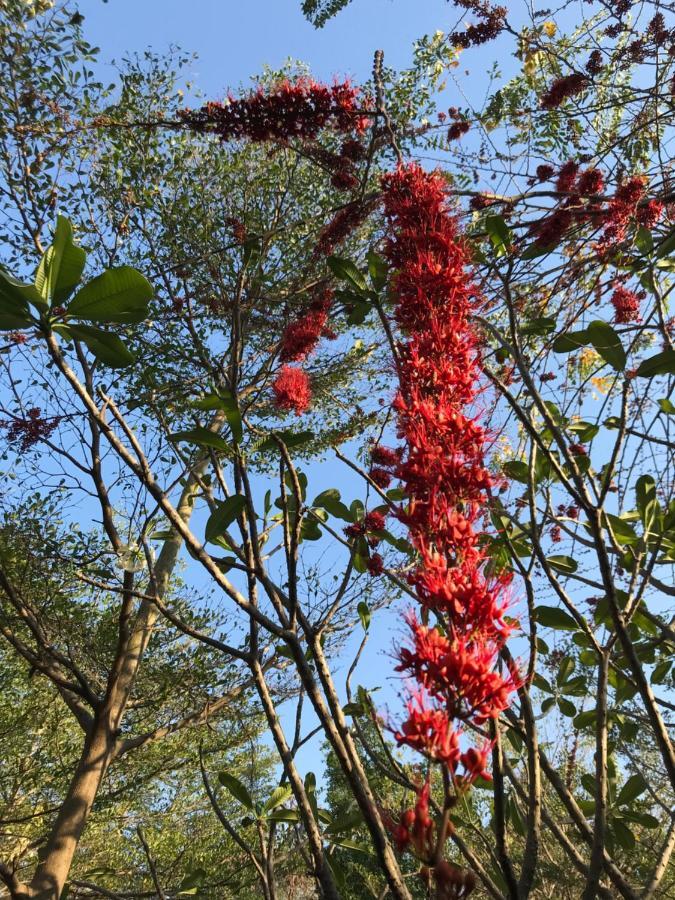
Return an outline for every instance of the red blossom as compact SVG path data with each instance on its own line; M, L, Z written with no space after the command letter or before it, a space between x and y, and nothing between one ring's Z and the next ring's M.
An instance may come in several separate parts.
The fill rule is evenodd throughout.
M588 77L580 73L572 73L572 74L558 78L550 86L546 93L541 97L540 104L541 108L550 110L558 107L568 99L581 93L588 85L589 81Z
M320 339L325 334L328 315L329 302L320 301L311 307L307 312L285 327L282 337L280 351L280 358L282 362L296 362L305 359L316 347Z
M470 123L464 120L459 120L450 125L447 134L448 141L457 140L470 130Z
M224 141L246 138L254 142L271 141L285 141L293 138L312 139L323 129L328 127L337 132L360 132L365 128L366 120L359 108L360 90L347 81L324 85L305 76L292 81L285 78L270 88L260 86L248 95L240 98L230 97L225 103L210 102L199 110L185 110L180 114L183 122L192 130L217 134Z
M20 451L25 453L41 440L48 439L61 421L61 417L54 417L49 420L42 417L40 408L31 408L25 417L17 417L9 422L2 423L2 427L6 429L8 442L12 444L17 444Z
M536 176L539 181L542 182L549 180L552 178L555 172L554 167L549 164L540 164L536 169Z
M382 557L379 553L376 552L371 554L366 564L368 573L374 577L381 575L384 570L384 561Z
M611 297L611 302L615 312L614 321L617 324L626 324L640 321L640 298L633 291L620 284L615 287Z
M391 484L392 476L385 468L375 466L370 469L368 474L372 481L374 481L380 488L385 489Z
M285 411L293 411L299 415L303 413L309 408L312 398L311 383L308 375L303 369L284 364L272 385L276 403L279 408Z

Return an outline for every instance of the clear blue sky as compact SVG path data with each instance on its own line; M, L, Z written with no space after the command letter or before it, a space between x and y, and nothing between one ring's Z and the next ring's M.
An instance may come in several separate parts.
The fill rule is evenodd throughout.
M131 51L142 50L149 46L158 52L172 44L198 53L199 59L194 68L196 85L213 96L259 72L265 64L277 66L290 56L308 63L317 76L325 78L337 74L349 74L361 81L369 76L375 49L384 49L387 65L402 67L409 64L411 45L416 38L431 31L454 29L458 21L457 10L445 0L356 0L322 30L315 30L301 14L301 0L174 0L80 0L79 9L86 19L84 28L88 39L101 48L103 61L109 61Z

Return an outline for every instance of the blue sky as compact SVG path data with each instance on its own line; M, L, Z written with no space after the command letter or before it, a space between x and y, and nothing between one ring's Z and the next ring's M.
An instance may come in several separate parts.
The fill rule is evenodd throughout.
M81 0L78 7L85 18L85 31L89 40L101 47L103 60L107 62L128 52L142 50L149 46L158 52L173 44L198 53L199 59L194 68L196 85L216 96L227 88L259 72L265 63L276 67L289 56L309 63L317 76L324 78L337 74L349 74L361 81L369 76L375 49L384 49L387 64L398 68L410 63L410 47L416 38L431 31L454 29L458 21L457 10L444 0L356 0L322 30L316 30L302 17L300 0L196 0L189 4L181 0Z

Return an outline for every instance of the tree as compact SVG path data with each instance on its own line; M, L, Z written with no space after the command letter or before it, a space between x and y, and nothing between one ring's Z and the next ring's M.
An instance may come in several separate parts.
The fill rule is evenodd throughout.
M102 527L69 543L62 529L46 548L61 560L56 578L78 578L118 610L105 689L70 652L67 626L52 640L47 597L68 611L70 597L8 549L1 584L11 618L5 640L52 684L85 731L84 746L34 874L11 852L1 874L13 897L59 897L85 825L120 745L119 728L135 726L134 692L144 686L140 655L161 668L150 641L161 621L205 648L205 674L228 673L227 705L245 689L255 693L281 766L277 789L219 778L240 812L227 812L203 757L200 772L212 809L271 900L288 888L295 873L321 897L336 898L353 889L339 871L344 849L370 851L365 869L347 872L382 896L493 897L652 897L672 886L674 754L668 691L673 633L668 604L675 532L670 425L674 351L668 306L672 245L665 150L670 133L673 30L659 7L600 9L565 35L552 18L462 1L475 18L466 30L420 41L412 69L396 76L376 53L372 83L320 85L301 69L269 74L230 101L176 109L171 69L155 57L128 65L121 99L92 88L67 117L58 103L46 124L24 116L17 91L6 92L6 193L17 210L2 280L2 325L9 334L7 436L23 452L21 492L38 485L42 504L56 476L70 502L89 492ZM457 65L457 49L515 37L522 70L491 93L482 110L452 108L430 124L436 98L419 84ZM367 685L352 688L354 674L385 608L404 596L411 642L397 648L397 666L413 683L404 714L383 718ZM60 216L45 249L45 217L29 173L14 169L14 155L31 160L54 146L68 170L60 213L88 202L88 225ZM315 776L299 770L298 751L319 730L330 748L330 796L341 783L353 821L322 809ZM212 590L217 616L200 621L172 585L179 553L185 553L187 582ZM49 46L38 23L9 60L11 86L33 77L25 59ZM331 454L351 479L317 493L315 459ZM196 201L196 188L212 170L220 173L226 194ZM405 158L432 150L448 164L434 172ZM392 804L385 777L410 798L408 809ZM138 833L158 893L152 843ZM30 246L41 254L33 285L28 279ZM322 20L345 4L306 6ZM344 680L339 659L358 640ZM501 137L503 147L489 163L485 147ZM13 525L10 546L20 546L25 530ZM484 167L506 187L480 181ZM170 680L166 700L180 696L180 684Z

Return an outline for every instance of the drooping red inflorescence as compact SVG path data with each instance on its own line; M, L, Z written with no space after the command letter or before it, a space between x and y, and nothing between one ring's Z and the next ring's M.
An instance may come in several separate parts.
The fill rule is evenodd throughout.
M181 113L182 121L193 130L215 133L224 141L243 138L256 142L275 140L284 141L294 138L309 139L315 138L321 129L328 127L337 132L344 133L363 130L368 122L360 108L361 92L347 80L329 85L321 84L308 77L301 77L294 80L285 79L270 88L260 86L248 96L237 98L232 96L224 103L210 102L199 110L186 110Z
M329 336L333 334L327 328L328 315L332 298L332 292L312 302L307 311L286 326L282 336L280 351L280 358L282 362L296 362L305 359L316 347L322 336Z
M288 365L283 365L272 385L276 404L282 411L294 411L299 416L309 408L312 397L311 383L308 375L303 369Z
M502 712L518 682L516 673L501 674L494 668L498 650L510 630L504 620L506 579L485 576L480 521L492 479L483 462L487 435L471 407L479 395L480 357L471 315L479 301L467 271L468 257L455 220L448 209L443 177L412 164L384 177L384 207L390 230L385 253L395 273L392 284L396 318L407 338L400 350L400 388L394 403L404 453L373 452L373 461L391 470L403 483L409 505L397 514L406 525L420 562L409 578L422 608L442 613L447 631L421 624L414 615L408 618L413 643L399 652L399 670L411 676L418 685L408 704L408 717L396 733L398 741L445 765L454 778L471 782L485 753L481 750L467 756L460 749L461 723L480 724Z
M575 73L558 78L554 81L546 92L541 98L540 104L543 109L553 109L559 106L566 100L582 92L588 86L589 82L588 77L580 73Z

